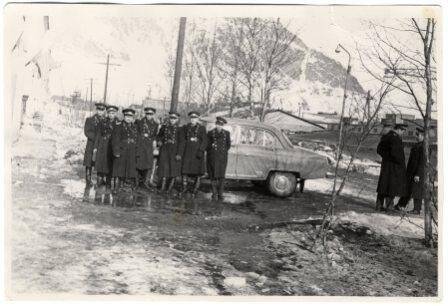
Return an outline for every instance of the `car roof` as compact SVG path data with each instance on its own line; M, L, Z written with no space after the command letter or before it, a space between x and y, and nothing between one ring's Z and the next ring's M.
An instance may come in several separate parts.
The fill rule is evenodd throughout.
M227 122L227 125L233 126L232 125L246 126L258 128L263 128L275 134L279 139L283 145L287 147L292 148L293 146L287 139L287 138L281 131L281 130L274 126L267 124L254 120L245 119L231 118L225 118ZM214 118L216 117L203 117L205 118L201 118L201 120L207 123L214 123L216 119Z
M246 119L230 118L225 118L227 122L228 125L240 125L256 127L260 127L273 131L279 131L277 127L267 124L263 123L259 121ZM200 119L208 123L214 123L216 119L215 117L204 117Z

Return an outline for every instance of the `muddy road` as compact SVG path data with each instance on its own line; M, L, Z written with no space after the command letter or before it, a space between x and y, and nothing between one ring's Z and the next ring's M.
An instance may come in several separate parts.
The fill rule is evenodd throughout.
M38 157L19 156L13 157L13 195L11 232L12 270L11 291L16 294L26 293L45 294L51 293L106 294L258 295L363 295L420 296L435 295L437 291L437 251L428 254L418 239L387 239L379 235L360 234L352 231L337 234L337 248L346 255L340 255L336 266L325 264L320 256L297 246L298 237L316 229L310 226L260 231L248 230L253 225L319 216L325 207L328 195L311 190L285 199L276 198L248 182L235 182L228 184L224 202L211 202L208 183L204 183L201 191L196 199L187 198L183 199L147 190L124 190L109 204L96 203L92 189L88 201L83 201L83 170L79 162L73 163L51 151L60 151L56 142L34 143L37 149L46 150L49 154ZM369 214L373 212L373 203L358 198L342 197L337 212L352 211ZM426 263L424 268L415 268L415 260ZM420 257L416 258L410 250L417 250ZM389 278L387 282L380 281L385 277Z

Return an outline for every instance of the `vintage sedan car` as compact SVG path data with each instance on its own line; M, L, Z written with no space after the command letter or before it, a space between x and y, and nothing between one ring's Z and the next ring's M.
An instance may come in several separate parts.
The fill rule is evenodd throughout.
M231 148L229 152L226 174L226 179L245 180L250 180L255 183L261 185L266 186L272 194L281 197L288 197L296 190L297 182L301 179L312 179L325 177L326 173L330 170L330 162L327 157L308 149L295 147L283 133L276 127L255 121L239 119L227 119L228 123L224 128L230 132L232 144ZM214 118L203 118L202 122L206 127L207 131L213 128L215 120Z

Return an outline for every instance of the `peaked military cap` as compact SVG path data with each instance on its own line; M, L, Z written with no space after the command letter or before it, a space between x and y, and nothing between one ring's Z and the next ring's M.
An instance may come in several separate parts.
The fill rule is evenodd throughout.
M172 118L178 118L180 117L179 113L178 113L174 111L170 111L169 113L169 117Z
M150 112L155 113L156 113L156 112L155 108L151 107L145 107L144 110L145 114L152 113Z
M190 111L188 114L189 117L192 118L198 118L200 116L199 112L195 111Z
M227 120L224 118L219 116L217 117L216 118L216 124L222 125L227 124Z
M106 109L108 112L115 111L115 112L118 111L118 107L113 105L108 105L106 108Z
M106 108L106 104L105 104L101 102L97 102L96 104L95 102L96 109L103 110Z
M125 108L127 109L123 109L122 112L124 115L133 115L135 114L135 110L130 108Z

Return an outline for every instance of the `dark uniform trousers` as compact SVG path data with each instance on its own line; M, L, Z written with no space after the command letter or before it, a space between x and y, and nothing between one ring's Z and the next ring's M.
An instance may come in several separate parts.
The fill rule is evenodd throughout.
M228 152L231 146L231 141L229 132L223 129L222 128L219 132L216 128L208 132L207 137L207 171L209 175L211 181L212 191L212 199L223 199L224 185L225 176L228 158Z
M196 195L200 186L200 177L205 174L205 155L204 153L207 147L207 135L205 127L199 124L194 125L190 123L183 126L180 131L178 154L182 157L182 189L181 194L187 192L188 182L188 177L191 177L195 180L192 195Z
M144 118L136 122L138 130L138 139L137 158L136 163L137 161L138 180L140 185L144 185L145 187L149 187L151 183L151 178L153 167L154 160L153 153L153 143L156 138L158 130L158 124L155 120L151 120Z

